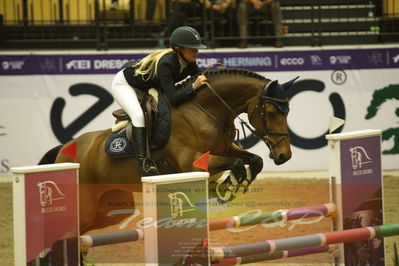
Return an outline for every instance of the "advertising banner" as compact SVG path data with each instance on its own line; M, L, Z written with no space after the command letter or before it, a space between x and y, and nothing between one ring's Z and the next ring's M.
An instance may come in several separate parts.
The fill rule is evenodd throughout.
M48 265L53 263L57 265L77 265L79 260L79 248L78 239L79 235L78 196L78 178L77 171L79 164L69 164L65 163L61 164L42 166L19 167L11 169L14 175L13 187L14 223L14 239L15 265Z
M338 218L334 220L334 231L341 230L346 230L355 228L380 225L384 225L383 187L382 180L381 157L381 151L380 147L381 139L381 130L374 130L370 129L357 131L334 134L330 134L325 137L329 140L331 191L331 198L337 205ZM360 264L385 265L384 239L376 239L361 242L347 243L340 247L340 262L346 265L354 264Z
M249 151L260 155L264 160L264 171L328 170L327 142L324 135L328 132L329 116L335 116L346 120L345 125L339 130L344 132L371 128L382 129L382 169L396 169L399 156L398 100L399 96L399 47L379 47L334 49L318 48L273 50L251 49L239 51L235 50L205 50L200 53L197 62L201 68L205 69L218 62L229 68L241 68L257 72L272 80L279 80L280 84L299 76L297 82L287 93L290 99L289 128L291 136L293 155L291 161L276 167L268 157L269 151L265 144L256 139L247 131L247 141L241 140ZM46 151L86 132L110 128L113 124L112 111L119 108L110 94L110 88L113 77L126 61L139 60L151 51L126 51L122 53L110 52L90 52L47 54L38 52L26 54L9 53L0 55L0 175L8 175L12 166L30 165L37 163Z
M143 177L143 202L146 207L144 210L144 216L147 222L144 226L146 262L148 264L163 265L178 265L183 264L188 254L195 257L192 251L206 246L203 241L207 240L209 233L208 200L208 182L209 174L202 172L179 173L178 174ZM210 265L209 259L203 258L205 265Z

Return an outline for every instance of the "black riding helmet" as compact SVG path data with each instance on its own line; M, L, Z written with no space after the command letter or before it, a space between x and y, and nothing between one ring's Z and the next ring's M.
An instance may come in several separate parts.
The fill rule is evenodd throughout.
M187 26L182 26L180 27L175 29L172 33L170 37L170 46L173 50L176 46L191 48L198 49L205 49L208 47L201 42L201 38L199 34L194 28Z

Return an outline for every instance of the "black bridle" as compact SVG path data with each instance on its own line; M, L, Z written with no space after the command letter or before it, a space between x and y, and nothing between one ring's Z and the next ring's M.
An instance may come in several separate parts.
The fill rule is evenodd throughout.
M267 89L267 88L270 83L267 83L264 87L261 95L257 104L252 112L251 116L253 116L257 109L261 108L260 114L263 119L264 133L260 133L255 130L245 123L245 125L256 137L263 140L270 150L273 150L277 146L283 141L290 138L289 136L289 132L272 131L267 129L267 117L266 104L271 104L275 106L280 113L287 113L289 109L285 110L279 106L283 104L288 104L289 98L282 99L263 95ZM274 144L271 144L269 138L270 135L284 136L280 138L278 142ZM250 116L247 117L250 119Z
M271 104L277 107L280 113L284 113L283 109L279 108L279 104L287 104L289 99L288 98L282 99L266 96L264 94L267 88L270 83L265 84L258 102L253 111L251 115L252 117L257 109L257 108L262 107L261 114L263 118L263 123L265 131L264 133L259 133L245 121L239 117L237 113L230 107L228 103L224 101L224 100L208 82L205 83L210 90L222 103L231 112L239 119L244 135L244 139L246 140L246 136L244 128L245 127L256 137L264 141L271 151L285 139L290 138L288 132L284 132L272 131L267 129L267 119L266 104ZM230 131L212 115L201 106L197 103L195 103L198 107L214 120L228 131ZM285 136L276 143L271 145L269 138L270 135ZM239 134L237 134L237 141L239 138ZM249 114L247 118L250 118Z

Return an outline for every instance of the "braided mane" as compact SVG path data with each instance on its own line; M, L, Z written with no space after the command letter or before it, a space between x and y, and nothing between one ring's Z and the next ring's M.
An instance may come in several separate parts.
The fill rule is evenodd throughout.
M257 73L247 70L243 69L227 68L222 68L224 69L220 69L212 70L205 73L208 75L229 74L232 75L239 75L256 78L261 80L265 80L267 79L263 76Z
M243 76L256 78L263 81L267 79L263 76L257 73L247 70L243 69L227 68L223 68L221 69L212 70L205 72L207 73L201 73L195 76L193 76L186 80L180 85L185 86L189 83L191 84L196 79L198 75L203 74L207 76L226 75L239 75Z

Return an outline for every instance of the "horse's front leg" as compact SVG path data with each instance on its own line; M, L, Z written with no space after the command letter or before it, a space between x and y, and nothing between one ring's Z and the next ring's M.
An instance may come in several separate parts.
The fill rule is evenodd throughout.
M236 158L241 158L244 163L245 164L249 165L250 173L251 173L249 181L251 184L256 177L262 170L263 168L263 159L259 156L255 154L248 152L248 151L241 148L235 144L233 143L230 148L229 155L230 156Z
M238 192L245 192L247 188L250 183L247 179L247 171L245 165L245 163L243 159L230 156L223 156L211 154L210 153L208 161L208 170L211 176L209 180L210 194L212 196L214 196L226 201L229 201L235 198ZM205 154L198 152L195 157L196 160L201 157ZM231 172L224 172L229 169Z

